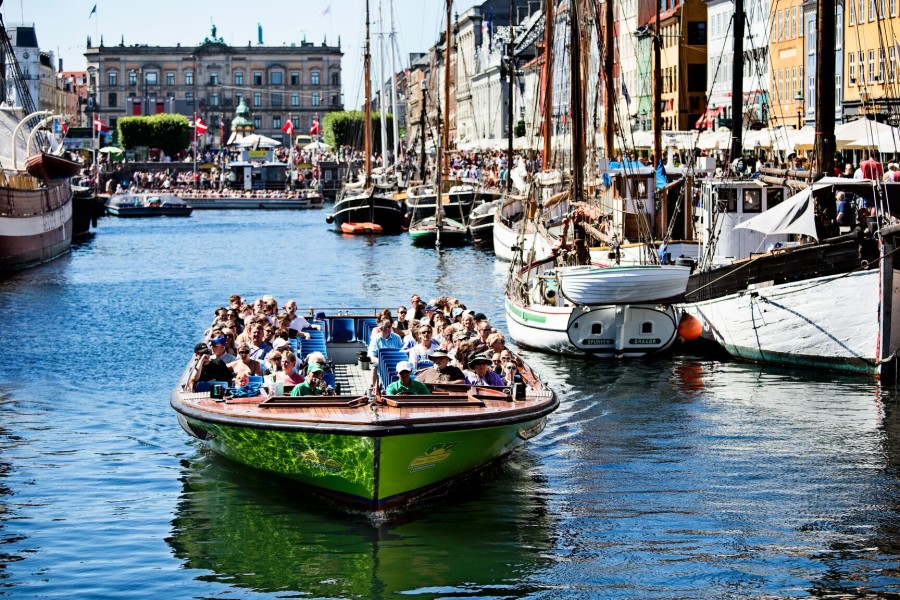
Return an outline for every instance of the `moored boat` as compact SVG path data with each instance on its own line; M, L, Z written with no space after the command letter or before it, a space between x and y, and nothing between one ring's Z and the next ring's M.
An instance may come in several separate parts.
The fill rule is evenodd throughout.
M39 179L46 181L58 181L70 178L78 174L85 165L79 162L60 156L46 152L38 152L29 156L26 160L26 171L31 175Z
M384 228L376 223L368 222L357 223L355 222L346 222L341 224L341 232L348 234L361 235L382 233Z
M322 208L324 204L324 197L317 192L309 191L277 191L235 192L226 190L222 192L207 192L201 191L182 193L178 195L195 209L212 209L216 210L229 209L289 210Z
M241 463L298 482L351 505L374 511L387 510L438 490L500 458L543 430L548 415L558 407L558 397L525 365L522 386L472 387L462 384L429 384L431 395L388 395L370 388L371 371L363 371L356 357L367 346L353 337L348 341L324 340L325 336L298 344L298 357L301 361L312 347L323 352L331 363L336 382L334 395L289 396L273 384L271 393L264 388L250 397L232 398L217 385L204 392L188 389L193 364L189 364L170 400L183 428L217 453ZM376 312L356 315L324 315L332 331L355 331ZM358 310L340 311L356 314Z
M108 214L120 217L146 217L169 216L189 216L192 211L192 207L173 194L137 193L139 194L120 194L112 196L106 204Z

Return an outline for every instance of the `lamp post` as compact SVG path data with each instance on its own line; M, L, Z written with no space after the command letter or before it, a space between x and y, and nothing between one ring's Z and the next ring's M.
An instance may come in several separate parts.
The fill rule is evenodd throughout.
M797 104L797 128L798 130L802 128L801 118L804 106L804 98L802 92L798 90L795 95L794 98Z

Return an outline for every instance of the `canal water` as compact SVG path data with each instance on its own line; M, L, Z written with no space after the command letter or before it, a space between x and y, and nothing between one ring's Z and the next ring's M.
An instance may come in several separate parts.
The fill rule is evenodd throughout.
M322 212L197 212L188 219L102 220L96 234L59 261L0 281L0 595L13 598L705 598L900 595L900 409L896 395L869 380L760 367L687 355L613 364L525 353L563 400L544 433L493 470L442 497L410 508L379 524L208 453L182 431L169 404L170 392L213 313L234 291L251 298L270 292L280 301L295 297L301 306L390 306L407 302L411 293L458 296L504 328L501 299L506 267L475 249L413 249L406 238L351 238L328 231Z

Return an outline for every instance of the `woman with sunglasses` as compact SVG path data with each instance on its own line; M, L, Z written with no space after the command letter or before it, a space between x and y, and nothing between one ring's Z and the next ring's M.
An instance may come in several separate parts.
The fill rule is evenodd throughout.
M250 346L246 343L242 343L238 348L238 360L228 364L228 367L237 375L243 374L257 376L262 376L263 374L260 362L250 358Z
M429 355L440 348L440 344L433 339L433 329L431 325L423 322L418 329L418 341L413 347L408 350L409 360L415 370L421 368L418 363L430 363ZM430 364L421 366L430 366Z

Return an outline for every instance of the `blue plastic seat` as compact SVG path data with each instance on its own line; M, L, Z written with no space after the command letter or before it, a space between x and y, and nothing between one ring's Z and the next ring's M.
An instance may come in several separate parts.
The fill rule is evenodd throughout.
M332 319L331 336L332 341L338 343L346 343L355 342L357 339L354 329L354 322L352 318L346 317L340 317Z
M372 328L376 326L377 322L375 318L364 317L357 320L356 327L356 337L364 343L368 344L369 338L369 334Z
M259 384L261 385L264 381L264 378L261 376L249 376L248 379L248 385Z

